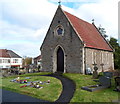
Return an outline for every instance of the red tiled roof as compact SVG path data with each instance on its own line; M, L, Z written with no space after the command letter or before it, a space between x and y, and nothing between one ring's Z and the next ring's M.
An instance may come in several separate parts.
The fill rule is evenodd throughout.
M34 60L40 60L41 59L41 55L40 55L36 57L35 56Z
M0 57L10 58L10 56L7 51L6 49L0 49Z
M21 57L12 51L10 50L4 49L0 49L0 57L9 58L21 58Z
M85 47L100 49L104 50L113 51L112 49L108 44L104 38L103 38L94 25L87 22L83 20L82 20L75 16L65 11L64 12L65 14L68 19L73 27L74 27L75 30L84 43L85 45Z

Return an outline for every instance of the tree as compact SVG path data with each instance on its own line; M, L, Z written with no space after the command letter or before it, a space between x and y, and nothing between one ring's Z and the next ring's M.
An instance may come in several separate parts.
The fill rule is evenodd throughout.
M28 72L29 74L29 65L32 64L32 58L28 57L24 57L23 62L23 66L25 66L24 69L25 67Z
M26 66L32 64L32 58L28 57L25 57L23 60L23 65Z
M103 36L105 38L109 37L106 35L106 33L105 28L102 28L101 24L98 28L99 31Z
M120 47L118 43L117 44L117 39L116 39L112 37L111 37L109 42L114 49L115 50L114 53L114 61L115 69L119 69L120 71Z

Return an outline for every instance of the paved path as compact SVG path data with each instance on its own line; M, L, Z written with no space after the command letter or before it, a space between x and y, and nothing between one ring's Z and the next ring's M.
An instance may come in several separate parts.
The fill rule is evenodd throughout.
M3 104L5 102L15 102L13 103L17 102L15 103L20 102L22 103L20 104L23 104L23 102L48 102L46 101L34 98L33 97L21 94L10 91L4 90L5 89L0 89L0 92L2 92L2 100Z
M60 80L61 80L63 88L62 92L60 96L55 102L70 102L70 101L72 98L74 94L76 87L75 83L73 81L66 77L54 74L50 74L52 75L46 75L49 76L54 77Z
M57 100L56 99L55 103L62 102L66 102L66 103L70 102L70 101L72 98L74 94L76 87L73 81L65 77L59 75L53 74L49 74L51 75L45 75L43 76L48 76L57 78L58 79L62 82L63 89L61 94ZM38 99L25 95L24 95L17 93L1 89L0 90L1 92L2 90L2 102L21 102L23 103L21 104L25 104L22 102L36 102L36 103L41 102L49 102L47 101L46 101Z

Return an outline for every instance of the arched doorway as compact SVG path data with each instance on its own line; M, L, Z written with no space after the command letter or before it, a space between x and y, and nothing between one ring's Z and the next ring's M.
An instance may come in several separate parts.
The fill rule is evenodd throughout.
M57 72L64 72L64 53L61 47L59 47L57 51Z

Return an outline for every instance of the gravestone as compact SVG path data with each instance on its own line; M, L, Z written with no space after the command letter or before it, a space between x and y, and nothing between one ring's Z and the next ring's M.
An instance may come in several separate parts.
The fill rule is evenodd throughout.
M120 77L115 77L115 87L114 91L116 91L120 92Z
M93 77L95 79L99 78L98 77L98 71L97 73L98 67L96 66L94 66Z
M100 84L96 85L85 86L81 87L81 89L86 90L92 92L98 90L100 90L106 88L111 87L111 79L103 76L99 77L99 80Z
M100 78L99 76L99 81L101 86L111 87L111 79L107 77L103 76L101 76Z
M112 78L113 77L113 73L111 72L103 72L103 76L107 77L108 78Z

